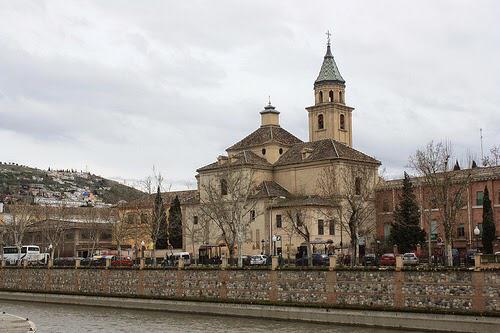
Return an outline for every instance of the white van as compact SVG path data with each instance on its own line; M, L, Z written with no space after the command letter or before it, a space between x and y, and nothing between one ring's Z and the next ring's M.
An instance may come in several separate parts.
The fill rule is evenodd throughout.
M40 253L39 247L35 245L29 245L25 246L22 246L20 250L15 246L9 246L3 247L3 257L9 264L13 265L23 260L27 260L29 262L35 262L46 263L48 258L48 254L44 253Z
M178 263L179 259L181 259L181 257L184 261L184 265L189 266L187 265L191 265L191 260L190 253L186 252L180 252L176 253L173 253L173 262L176 266Z

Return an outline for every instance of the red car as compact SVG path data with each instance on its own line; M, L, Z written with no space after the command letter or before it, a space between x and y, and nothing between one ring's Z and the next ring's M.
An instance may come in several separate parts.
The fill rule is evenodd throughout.
M130 257L125 257L113 256L111 259L111 266L114 267L131 267L133 266L133 262Z
M396 262L396 258L394 254L392 253L385 253L387 254L383 254L380 258L380 265L383 266L394 266Z

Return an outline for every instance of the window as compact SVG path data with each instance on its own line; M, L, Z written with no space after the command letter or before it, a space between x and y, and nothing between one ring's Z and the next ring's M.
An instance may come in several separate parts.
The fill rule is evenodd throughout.
M299 213L297 213L296 216L296 222L297 226L302 226L302 222L301 217Z
M329 102L333 102L334 100L334 95L333 91L330 90L329 93Z
M345 128L345 117L342 113L340 116L340 129L344 130Z
M388 239L390 235L392 226L390 225L392 224L386 223L388 224L384 224L384 239Z
M74 233L71 231L67 232L65 234L65 239L68 240L74 240Z
M438 230L437 221L433 220L432 222L431 220L431 240L436 240L438 236Z
M319 103L323 103L323 94L321 90L319 93Z
M497 204L499 204L500 206L500 191L498 191L496 196L497 200Z
M361 195L361 178L357 177L355 180L355 194L357 195Z
M266 150L264 147L262 150L262 155L265 155L266 154Z
M108 240L112 239L112 234L109 232L105 231L101 233L101 239L104 240Z
M335 220L330 220L329 223L329 235L335 235Z
M227 195L228 193L227 185L227 181L225 179L221 179L220 184L221 191L221 195Z
M339 101L340 103L344 103L344 99L343 92L341 91L339 91Z
M283 150L281 147L279 150L279 154L282 155L283 154Z
M319 114L318 117L318 129L323 129L324 127L324 119L322 114Z
M384 198L383 201L382 208L383 212L389 212L390 210L389 204L389 200L386 198Z
M477 192L476 193L476 205L478 206L482 206L483 204L483 199L484 195L483 191L479 191Z
M324 220L320 219L319 221L318 219L318 235L324 235Z
M462 224L458 226L457 231L457 237L462 238L466 237L465 236L465 226Z
M250 221L254 221L256 217L256 215L255 210L251 210L250 213Z
M193 216L193 225L198 225L198 216Z
M276 214L276 228L282 228L282 215L278 214L277 216Z

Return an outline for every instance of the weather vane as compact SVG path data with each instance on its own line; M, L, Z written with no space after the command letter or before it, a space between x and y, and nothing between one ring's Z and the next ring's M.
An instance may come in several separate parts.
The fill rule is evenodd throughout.
M330 46L330 38L331 34L329 30L328 29L326 33L327 37L327 45Z

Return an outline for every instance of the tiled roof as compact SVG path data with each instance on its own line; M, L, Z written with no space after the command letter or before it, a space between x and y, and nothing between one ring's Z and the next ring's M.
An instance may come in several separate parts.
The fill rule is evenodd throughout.
M376 164L380 164L379 161L340 142L330 139L322 140L297 144L288 149L278 160L273 166L277 166L316 161L335 159L341 159L364 162ZM303 158L303 152L307 152L308 156Z
M265 159L256 155L256 154L249 150L245 150L240 152L229 158L226 157L224 163L215 162L198 169L197 171L203 171L215 169L232 166L243 165L261 166L266 167L271 167L271 164Z
M227 149L228 150L236 150L245 149L256 146L272 142L287 146L302 142L302 141L284 129L278 126L262 126L246 137L237 143Z
M325 82L336 82L344 84L345 82L340 73L333 57L331 50L330 45L328 45L326 54L325 54L323 63L319 74L317 80L316 78L315 84Z
M469 169L465 169L454 171L449 171L455 173L459 176L467 177L470 173L470 179L473 183L475 181L477 182L491 180L496 180L500 179L500 166L494 166L490 167L478 167ZM394 179L381 182L378 188L380 190L389 189L393 189L401 188L403 184L403 179ZM424 177L411 177L411 180L414 186L417 186L419 181L424 179Z
M332 203L328 200L319 196L313 195L315 196L309 196L293 197L278 201L273 207L280 208L300 206L332 206Z
M257 188L257 193L256 197L260 198L265 197L286 197L290 196L290 194L287 190L277 183L273 181L263 181Z

